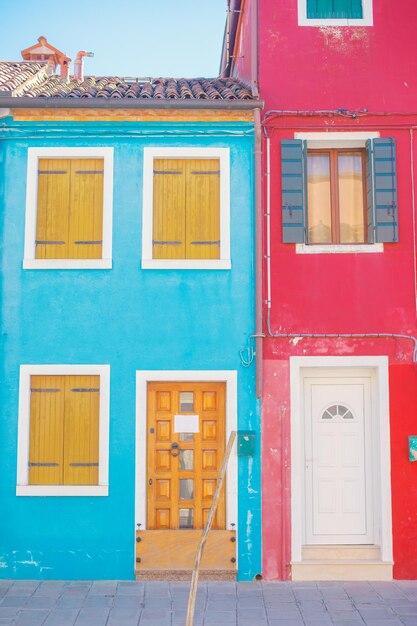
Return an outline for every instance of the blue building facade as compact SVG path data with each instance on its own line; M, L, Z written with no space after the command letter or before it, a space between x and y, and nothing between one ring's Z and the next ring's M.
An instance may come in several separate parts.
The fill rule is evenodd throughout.
M151 483L149 436L149 385L161 382L163 399L167 385L184 383L183 407L171 407L171 435L170 448L155 453L169 455L171 490L164 498L175 499L184 530L201 529L205 518L191 512L190 501L198 496L200 475L186 474L191 494L178 493L173 486L179 475L175 457L190 435L181 431L199 432L198 414L210 409L213 385L223 385L223 418L216 415L221 447L201 452L216 459L211 469L217 469L230 430L249 431L255 449L240 444L241 454L234 449L227 474L222 519L217 519L217 528L230 534L219 543L232 540L232 565L210 564L248 581L261 573L260 413L255 391L255 367L250 348L255 326L254 293L254 127L249 103L239 114L239 98L218 118L213 110L190 115L177 104L172 114L150 107L153 122L143 109L135 118L130 110L120 122L121 108L113 119L97 108L85 122L80 108L52 113L48 106L22 108L22 96L17 107L3 113L0 135L2 293L1 312L3 356L1 360L0 487L0 576L7 578L86 579L130 579L141 576L140 568L170 571L172 565L145 564L139 555L150 527L173 534L173 509L165 508L152 527L148 509L158 498L147 493ZM152 207L157 191L150 178L161 164L209 158L220 164L220 258L191 260L152 259ZM93 260L43 259L35 257L39 239L42 167L49 167L47 177L60 173L64 162L79 158L87 164L81 174L90 174L91 159L98 159L104 173L102 257ZM37 428L46 428L42 411L51 412L56 427L58 387L65 378L84 403L88 394L99 390L98 413L98 459L69 463L73 472L98 471L96 478L54 480L42 485L42 475L52 475L60 464L39 453L33 462ZM66 416L76 409L67 399L61 404ZM201 387L207 406L193 403ZM38 204L38 227L32 210ZM53 436L65 438L66 429ZM196 449L185 454L198 458ZM180 546L179 530L173 541ZM81 437L89 429L81 425ZM170 510L171 522L163 516Z

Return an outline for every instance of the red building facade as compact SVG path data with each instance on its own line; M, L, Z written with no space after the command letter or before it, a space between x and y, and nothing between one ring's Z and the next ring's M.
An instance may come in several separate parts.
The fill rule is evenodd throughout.
M384 579L417 577L417 467L409 437L417 434L416 295L417 58L414 44L417 9L411 0L396 6L387 0L333 1L289 0L285 3L268 0L232 0L222 59L222 72L251 81L265 103L262 122L262 163L258 179L262 192L262 266L258 268L258 279L262 286L262 322L257 325L264 356L258 360L259 391L262 398L263 453L263 576L267 579Z

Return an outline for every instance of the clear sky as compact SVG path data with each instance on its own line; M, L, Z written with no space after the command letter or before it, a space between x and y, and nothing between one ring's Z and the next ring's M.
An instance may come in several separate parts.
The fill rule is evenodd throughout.
M0 60L21 60L20 51L36 43L39 36L44 35L50 43L74 59L78 50L94 51L94 58L84 60L84 75L154 76L195 77L200 76L213 77L218 75L222 42L226 15L226 0L71 0L67 2L46 0L0 0Z

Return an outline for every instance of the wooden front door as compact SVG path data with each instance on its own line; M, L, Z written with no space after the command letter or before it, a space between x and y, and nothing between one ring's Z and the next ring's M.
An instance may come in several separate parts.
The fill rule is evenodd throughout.
M175 530L200 529L204 527L211 505L225 446L225 383L201 383L179 382L171 383L148 383L147 446L147 530ZM225 491L223 487L212 529L225 529Z

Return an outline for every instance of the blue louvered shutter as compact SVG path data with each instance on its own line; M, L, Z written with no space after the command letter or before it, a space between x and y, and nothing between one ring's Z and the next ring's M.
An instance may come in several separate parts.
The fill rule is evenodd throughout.
M307 0L307 18L312 19L363 19L363 13L362 0Z
M397 180L396 165L396 148L395 139L389 138L378 138L368 141L367 148L369 165L368 170L368 176L372 182L372 191L369 195L370 216L372 221L370 241L391 243L399 241L398 232Z
M366 145L366 204L367 214L366 212L367 219L368 241L370 244L375 242L374 224L375 220L374 210L373 191L373 147L372 140L367 140Z
M282 221L283 243L304 243L305 239L305 222L306 204L305 181L305 152L303 144L304 142L300 140L281 140L281 147L282 196Z

